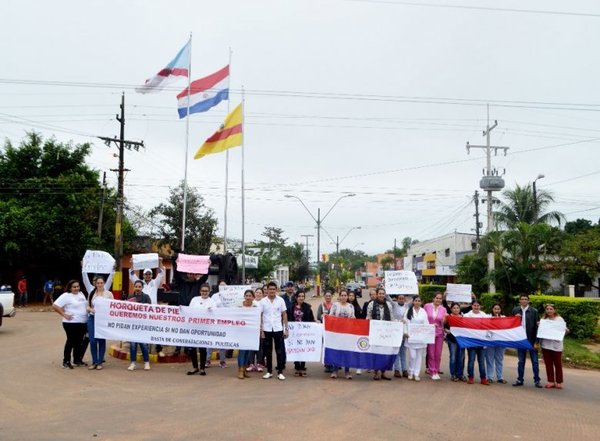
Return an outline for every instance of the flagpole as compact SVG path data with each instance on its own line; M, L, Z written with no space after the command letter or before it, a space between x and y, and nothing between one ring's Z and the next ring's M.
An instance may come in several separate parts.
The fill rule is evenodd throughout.
M190 44L189 51L188 75L187 102L186 127L184 174L183 199L182 225L181 238L181 251L185 251L186 214L187 206L187 192L188 188L187 183L188 161L189 137L189 119L190 100L191 78L191 60L192 38L192 34L190 31L189 46Z
M223 250L224 255L227 251L227 223L228 201L228 188L229 150L228 148L226 152L225 175L225 193L224 216L224 227ZM232 53L231 48L229 48L229 91L231 84L231 65ZM227 115L230 111L230 96L228 96L227 105Z
M242 85L242 127L241 134L242 132L241 173L241 195L242 203L241 207L242 211L241 215L242 223L242 279L241 283L244 284L245 282L245 216L245 190L244 167L245 136L245 100L244 87Z

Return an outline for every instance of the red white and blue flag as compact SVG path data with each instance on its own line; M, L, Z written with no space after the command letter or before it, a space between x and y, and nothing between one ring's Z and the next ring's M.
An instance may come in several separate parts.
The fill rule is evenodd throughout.
M521 317L483 318L477 318L453 316L448 316L448 321L450 326L450 330L456 339L461 348L478 347L502 347L528 350L533 348L527 338L525 329L521 326Z
M228 100L229 88L229 64L218 71L206 77L193 81L190 85L189 89L187 88L177 95L179 117L182 118L188 114L188 105L190 114L204 112L215 106L224 100Z
M168 80L177 77L189 77L190 54L191 38L186 45L181 49L173 60L164 68L157 73L154 77L147 79L144 85L136 88L136 92L141 93L150 93L157 92L163 89L169 82Z
M391 370L399 348L395 347L372 346L369 342L369 321L361 319L342 318L326 315L324 325L324 363L328 365L376 370Z

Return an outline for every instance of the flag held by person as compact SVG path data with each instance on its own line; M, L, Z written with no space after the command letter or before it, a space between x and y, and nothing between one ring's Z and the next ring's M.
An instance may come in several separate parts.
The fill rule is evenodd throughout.
M486 318L476 318L468 317L448 316L451 334L453 334L461 348L476 347L502 347L528 350L533 349L527 338L525 330L522 326L520 317Z
M179 77L189 77L190 54L191 38L186 45L179 51L173 60L169 63L153 77L146 80L145 84L136 88L136 92L144 94L158 92L162 90L170 82L167 80Z
M368 320L344 318L326 315L324 326L324 364L346 367L377 370L391 370L399 348L395 347L374 346L369 343L369 333L370 325Z
M194 157L194 159L199 159L209 154L218 153L230 148L242 145L243 137L242 131L243 121L242 104L240 103L226 118L221 128L205 141L205 143L199 148Z
M227 100L229 96L229 65L206 77L193 81L190 86L177 95L179 117L183 119L188 113L189 106L189 114L204 112L215 106L224 100Z

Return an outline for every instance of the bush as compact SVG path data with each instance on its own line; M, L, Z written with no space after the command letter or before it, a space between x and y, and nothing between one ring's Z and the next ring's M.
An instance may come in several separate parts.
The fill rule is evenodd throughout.
M511 305L505 305L503 301L505 296L501 293L495 292L497 293L483 293L479 296L478 300L480 301L481 305L483 311L487 313L491 313L492 306L496 303L500 303L503 307L504 314L507 314L507 309L511 308Z
M570 331L571 336L578 339L587 339L593 337L600 315L600 301L592 299L580 298L576 298L557 296L538 295L530 297L530 305L536 308L540 313L541 318L544 312L544 305L550 303L554 304L557 312L565 320Z
M433 297L436 292L444 293L446 290L446 285L431 285L419 285L419 294L422 300L422 305L432 302Z

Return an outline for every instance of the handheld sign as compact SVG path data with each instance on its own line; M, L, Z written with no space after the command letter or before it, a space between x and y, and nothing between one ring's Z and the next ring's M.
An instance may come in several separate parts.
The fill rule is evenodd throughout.
M304 322L288 322L289 335L285 342L286 358L289 361L320 362L322 353L323 331L323 325L320 323Z
M433 344L435 341L435 325L431 324L416 324L408 323L408 343L427 344Z
M238 307L242 305L244 298L244 291L251 289L251 285L219 285L219 294L222 306L223 307Z
M83 258L82 271L86 273L91 273L108 274L113 272L115 263L115 259L108 253L104 251L94 250L87 250Z
M400 347L402 345L403 333L403 324L400 322L396 322L377 320L369 320L369 344L376 346Z
M132 254L132 270L142 270L147 268L151 268L151 269L159 267L159 258L158 253L147 253L143 254Z
M418 294L418 286L416 276L413 271L385 271L385 289L387 294L392 295L397 295L401 294L410 295L414 295Z
M180 253L177 258L177 271L184 272L196 274L208 274L209 265L210 261L210 256L206 256L188 255Z
M470 303L472 302L472 284L456 284L448 283L446 287L447 294L446 299L447 302Z
M542 338L552 340L563 341L566 331L566 324L563 320L559 320L541 319L539 325L537 334L537 338Z

